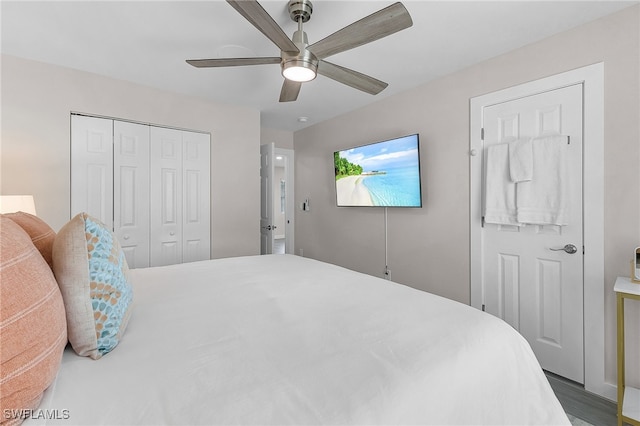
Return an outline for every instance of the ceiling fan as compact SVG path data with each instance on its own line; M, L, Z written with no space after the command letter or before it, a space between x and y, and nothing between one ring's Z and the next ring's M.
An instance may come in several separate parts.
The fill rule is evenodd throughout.
M310 45L303 29L303 23L308 22L314 9L310 0L289 0L288 6L291 19L299 25L291 39L256 0L226 0L229 4L276 45L281 51L281 57L230 58L186 60L191 65L199 68L275 64L280 64L285 79L280 94L280 102L296 101L303 82L312 80L319 74L360 90L374 95L382 91L388 84L362 73L325 61L324 58L374 41L412 26L412 20L406 8L399 1L359 20Z

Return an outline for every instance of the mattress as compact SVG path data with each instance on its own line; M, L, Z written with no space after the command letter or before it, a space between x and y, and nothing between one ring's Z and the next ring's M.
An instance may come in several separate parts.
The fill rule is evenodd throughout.
M56 381L46 392L37 419L28 420L27 424L99 425L150 424L199 424L306 425L317 424L566 425L570 424L527 342L505 322L468 306L409 287L314 260L290 255L270 255L231 258L133 270L134 308L126 333L117 347L98 361L76 355L67 347Z

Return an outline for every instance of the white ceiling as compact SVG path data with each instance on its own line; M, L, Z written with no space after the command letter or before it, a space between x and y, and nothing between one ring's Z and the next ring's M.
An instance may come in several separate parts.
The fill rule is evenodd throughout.
M364 73L389 83L389 87L374 97L321 76L303 86L297 102L278 103L282 79L279 65L205 69L197 69L185 63L185 59L258 56L279 56L279 49L224 1L15 1L1 0L1 53L78 69L203 98L219 103L241 105L261 110L262 127L293 131L360 107L495 56L636 4L639 0L629 1L403 1L415 23L412 27L377 41L328 58L332 62ZM347 1L312 0L314 8L311 20L304 25L310 44L369 14L389 5L392 1L351 0ZM260 3L290 36L298 28L288 15L288 0L267 0ZM309 117L306 123L299 122L298 117Z

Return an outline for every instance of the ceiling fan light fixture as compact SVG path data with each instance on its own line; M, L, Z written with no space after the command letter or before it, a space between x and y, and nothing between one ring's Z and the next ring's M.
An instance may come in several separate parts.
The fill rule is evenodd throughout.
M317 72L317 65L309 61L296 59L296 60L285 61L283 64L282 74L286 79L297 82L307 82L315 79Z
M348 25L313 44L309 45L307 36L303 29L303 23L308 22L313 11L311 0L288 0L289 16L299 26L290 39L282 28L256 0L226 0L230 5L280 49L280 57L245 57L187 60L188 64L198 68L227 67L270 64L280 64L282 76L285 80L280 93L279 102L296 101L303 82L314 80L319 70L323 76L364 92L375 95L386 88L388 84L362 73L324 61L328 57L352 49L390 35L413 25L412 19L404 6L399 1Z

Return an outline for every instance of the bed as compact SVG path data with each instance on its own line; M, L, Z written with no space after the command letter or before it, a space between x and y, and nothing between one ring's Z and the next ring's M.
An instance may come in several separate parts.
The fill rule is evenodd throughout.
M385 280L326 263L291 255L238 257L127 271L134 296L126 329L114 348L97 359L79 355L67 344L53 378L24 424L105 424L112 425L138 424L297 425L324 424L543 425L570 425L527 341L501 320L463 304Z

